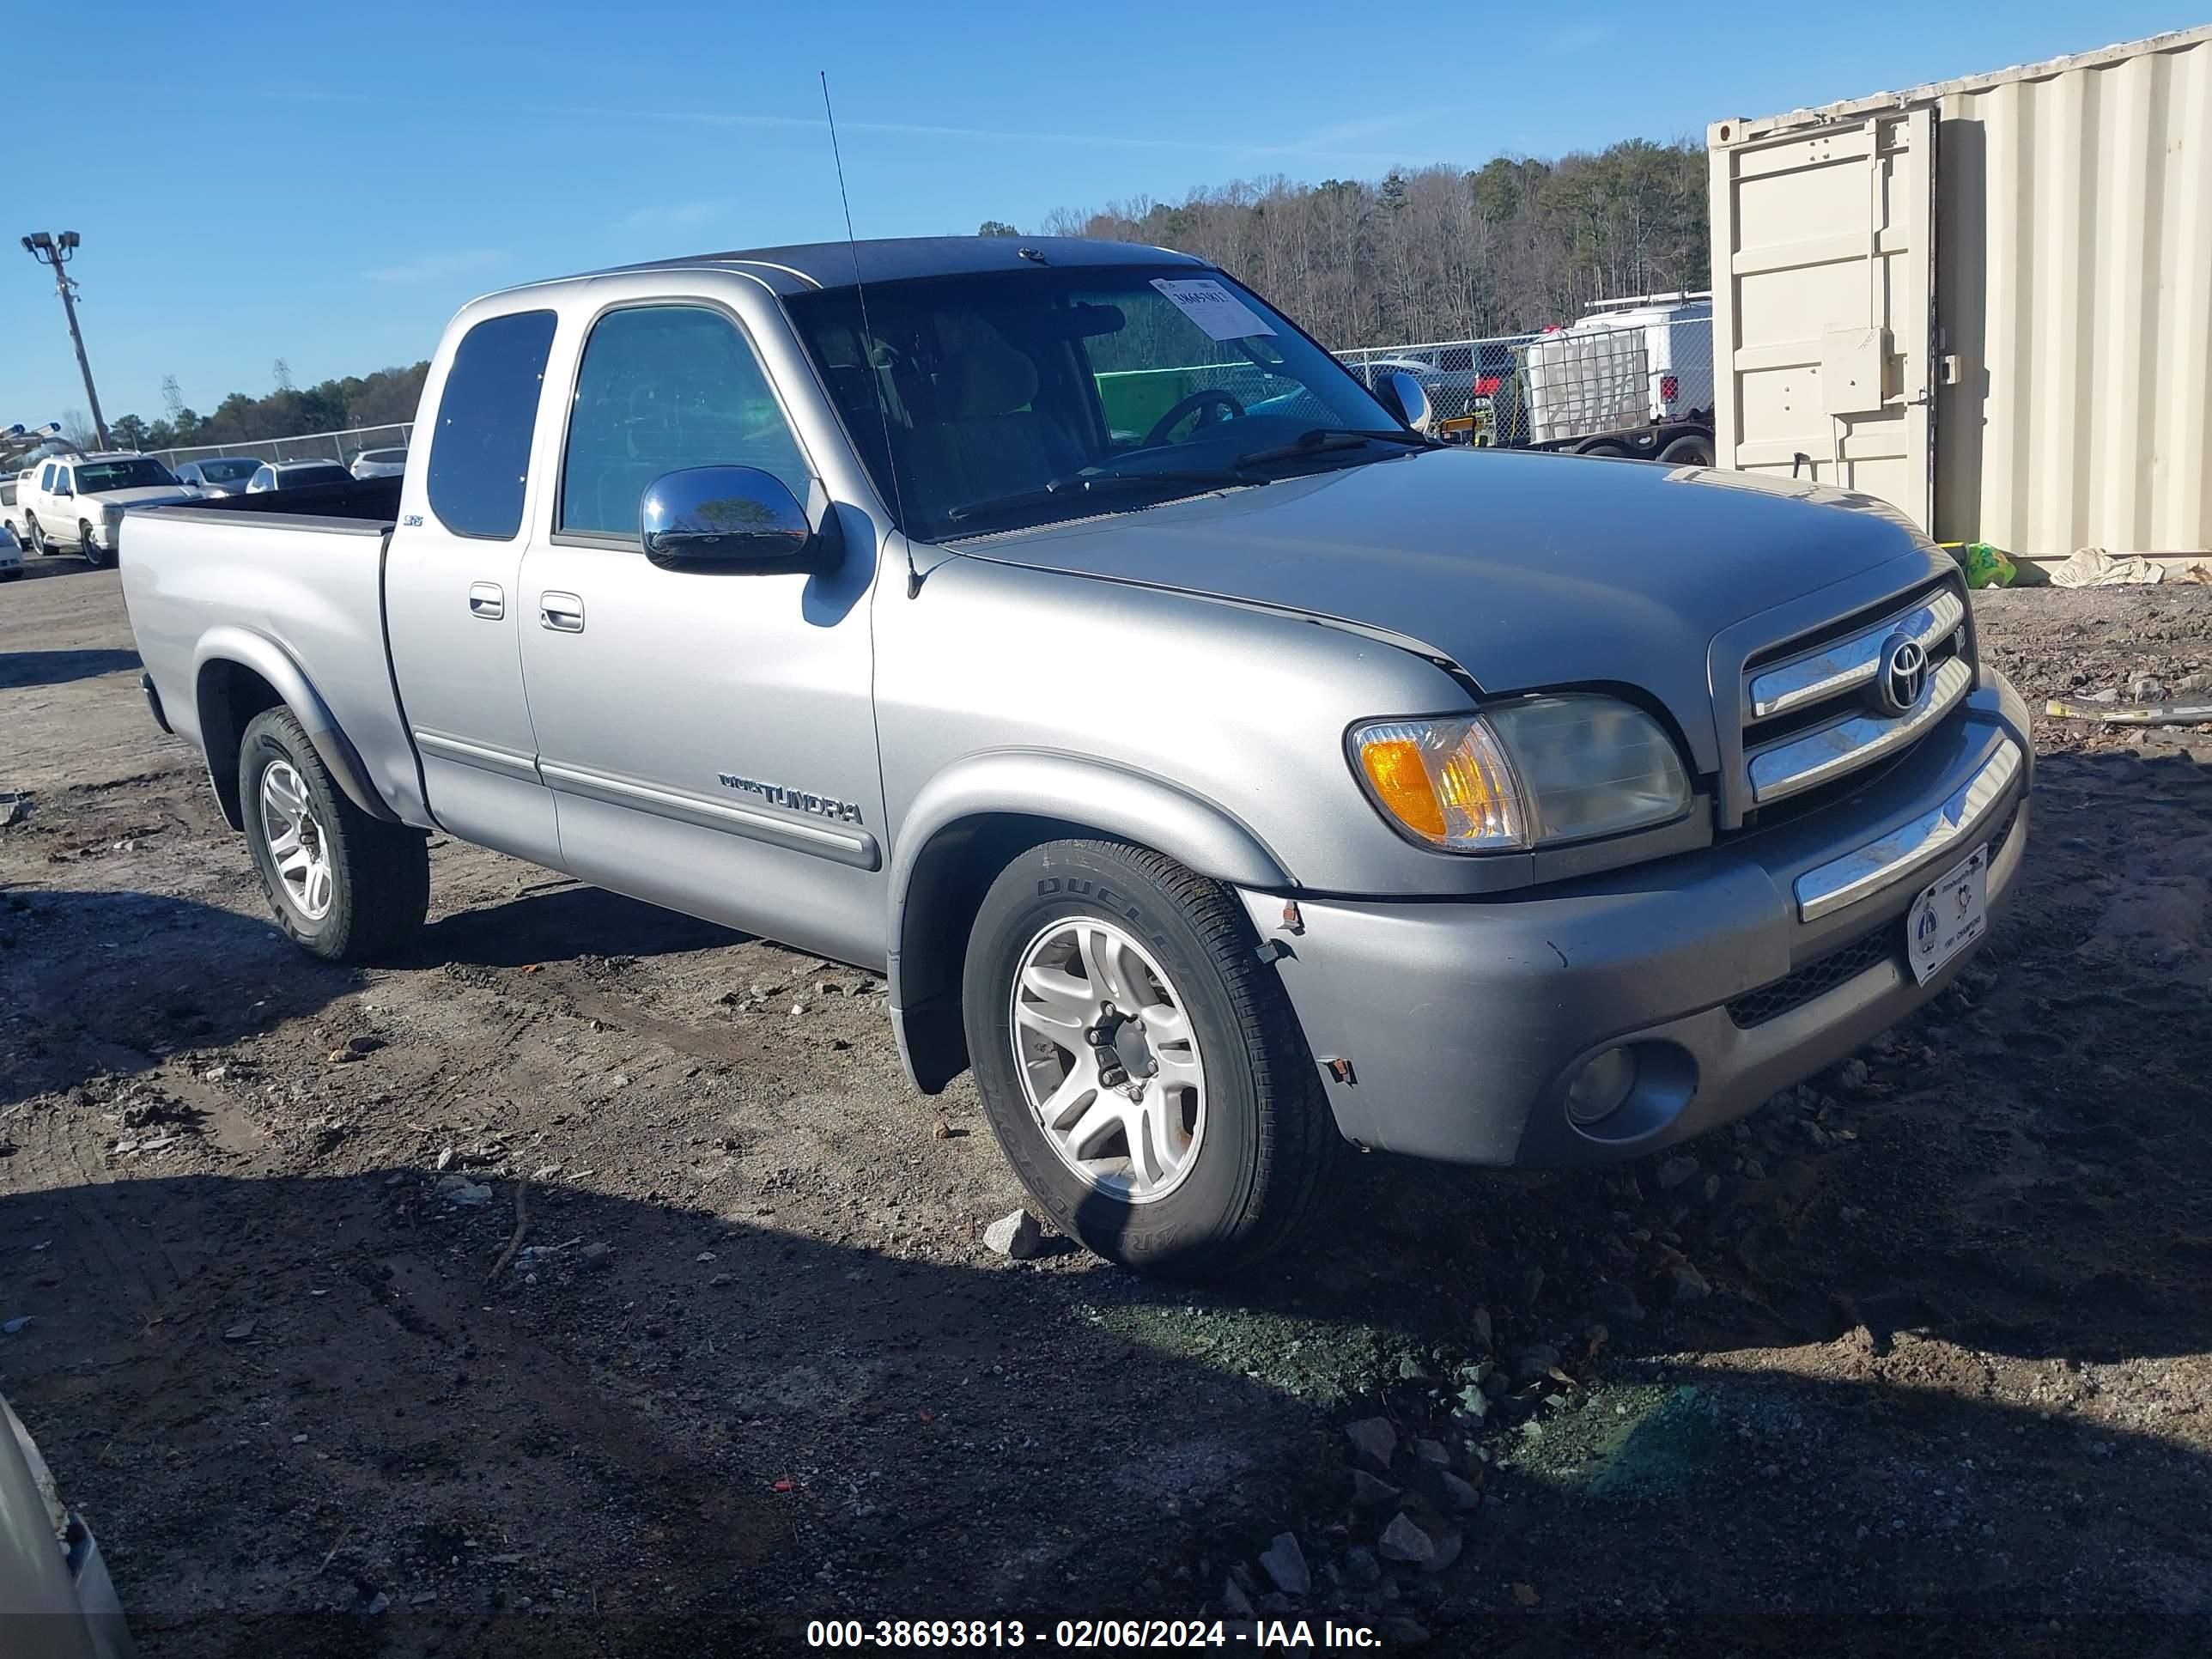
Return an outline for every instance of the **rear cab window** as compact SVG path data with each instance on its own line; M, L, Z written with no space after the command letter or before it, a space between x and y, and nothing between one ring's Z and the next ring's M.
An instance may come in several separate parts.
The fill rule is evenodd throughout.
M426 483L430 509L445 528L459 536L510 540L520 531L533 428L556 319L550 309L490 317L473 325L459 343L441 392L430 441Z

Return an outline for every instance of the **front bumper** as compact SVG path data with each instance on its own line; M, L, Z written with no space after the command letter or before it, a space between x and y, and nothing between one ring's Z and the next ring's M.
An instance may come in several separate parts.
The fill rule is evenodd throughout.
M1472 902L1297 901L1303 932L1285 932L1283 895L1243 894L1255 927L1281 949L1277 965L1317 1062L1340 1130L1360 1146L1481 1165L1569 1166L1604 1162L1669 1145L1746 1114L1779 1090L1845 1056L1944 988L1982 945L1974 944L1923 985L1905 965L1903 916L1922 888L1987 842L1989 908L1993 921L2018 875L2026 841L2033 753L2026 706L2003 677L1984 666L1963 711L1860 790L1792 820L1683 855L1520 896ZM1639 1079L1626 1104L1596 1126L1577 1127L1566 1115L1567 1085L1595 1054L1624 1042L1638 1045ZM1834 902L1838 867L1882 872ZM1985 775L2002 781L1970 793L1969 782Z

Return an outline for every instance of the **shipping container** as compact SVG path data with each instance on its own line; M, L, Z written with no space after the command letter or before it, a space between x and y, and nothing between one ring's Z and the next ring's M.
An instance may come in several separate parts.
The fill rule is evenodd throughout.
M1885 498L1945 542L1985 541L2019 556L2049 561L2088 545L2127 552L2194 553L2212 546L2212 26L2027 66L1759 119L1724 119L1709 128L1718 465L1853 487Z

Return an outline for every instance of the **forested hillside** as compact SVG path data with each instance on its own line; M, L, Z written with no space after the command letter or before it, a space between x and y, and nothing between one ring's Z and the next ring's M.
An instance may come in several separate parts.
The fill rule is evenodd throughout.
M1553 161L1499 157L1469 173L1444 166L1391 173L1378 182L1329 180L1313 186L1269 178L1195 191L1179 205L1142 200L1053 215L1041 231L1153 243L1208 258L1254 286L1327 344L1339 348L1504 334L1571 320L1591 299L1709 286L1705 158L1701 146L1636 140Z
M412 421L428 365L426 361L409 367L382 369L366 376L331 380L300 391L283 386L262 398L233 392L210 414L203 416L180 404L161 419L149 422L132 413L109 422L112 437L124 447L155 450L191 446L244 443L254 440Z

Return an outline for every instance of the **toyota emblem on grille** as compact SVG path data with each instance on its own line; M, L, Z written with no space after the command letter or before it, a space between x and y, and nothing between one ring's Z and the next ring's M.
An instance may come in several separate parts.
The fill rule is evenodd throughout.
M1880 712L1894 716L1908 714L1919 702L1928 680L1928 661L1925 651L1916 640L1899 634L1884 642L1874 688L1875 706Z

